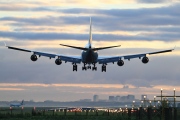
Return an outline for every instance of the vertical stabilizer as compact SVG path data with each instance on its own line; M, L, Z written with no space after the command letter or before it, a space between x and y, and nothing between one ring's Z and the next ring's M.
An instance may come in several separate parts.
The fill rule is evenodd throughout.
M93 44L92 43L92 25L91 16L90 18L90 26L89 39L89 45ZM90 45L90 47L91 47L91 46Z
M22 100L21 105L23 105L24 100Z

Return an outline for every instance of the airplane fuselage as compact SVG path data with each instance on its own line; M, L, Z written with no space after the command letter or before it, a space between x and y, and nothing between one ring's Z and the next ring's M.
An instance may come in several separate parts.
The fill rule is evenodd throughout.
M98 56L98 52L93 50L92 48L91 50L92 46L92 45L88 43L85 47L86 48L88 48L88 50L86 50L82 51L81 58L82 56L82 62L85 63L90 64L97 63Z
M90 49L86 51L83 51L82 54L82 62L84 63L93 64L91 63L96 63L98 58L98 54L97 51L92 51L94 50Z
M19 107L23 105L20 104L10 104L10 107Z

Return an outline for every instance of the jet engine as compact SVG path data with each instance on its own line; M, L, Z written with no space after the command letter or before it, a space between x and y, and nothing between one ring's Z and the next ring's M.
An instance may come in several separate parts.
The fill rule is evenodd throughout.
M61 58L60 60L59 58L55 60L56 65L61 65L62 63Z
M37 57L34 53L32 56L31 54L31 60L33 61L37 61L38 58Z
M118 66L123 66L124 65L124 61L123 60L119 60L117 63Z
M143 63L145 64L149 62L149 61L148 57L143 57L142 60Z

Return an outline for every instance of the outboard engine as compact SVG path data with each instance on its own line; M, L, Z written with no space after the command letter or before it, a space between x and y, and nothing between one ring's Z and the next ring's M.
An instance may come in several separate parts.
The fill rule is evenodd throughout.
M37 61L38 58L37 57L34 53L33 56L32 54L30 59L33 61Z
M149 62L149 61L148 57L143 57L142 60L143 63L145 64Z

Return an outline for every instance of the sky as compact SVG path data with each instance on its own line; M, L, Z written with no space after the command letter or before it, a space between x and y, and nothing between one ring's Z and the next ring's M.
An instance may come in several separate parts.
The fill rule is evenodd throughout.
M92 2L92 0L16 0L1 0L0 3L0 78L0 94L1 96L0 101L23 100L21 99L39 101L49 100L60 101L71 101L88 98L92 99L94 94L98 94L100 99L108 99L108 96L113 95L125 96L129 94L135 95L138 99L143 94L147 94L150 100L156 95L160 95L160 90L162 87L164 95L172 95L175 87L178 95L180 95L180 40L180 0L97 0ZM39 58L35 63L30 60L31 53L10 50L4 47L3 40L8 45L27 49L67 55L81 55L81 51L60 46L59 44L66 44L84 47L89 37L89 18L92 17L92 24L93 42L94 46L99 47L114 45L121 45L121 47L102 51L99 51L99 55L106 56L123 55L139 53L143 53L172 48L176 47L174 51L170 53L161 54L148 56L150 60L149 64L144 64L138 59L133 59L125 62L124 66L120 67L116 64L107 64L107 73L101 72L101 65L97 65L98 69L96 72L90 70L85 72L81 70L83 64L78 65L78 72L72 72L72 63L63 63L60 67L54 64L55 59L51 59L44 57Z

